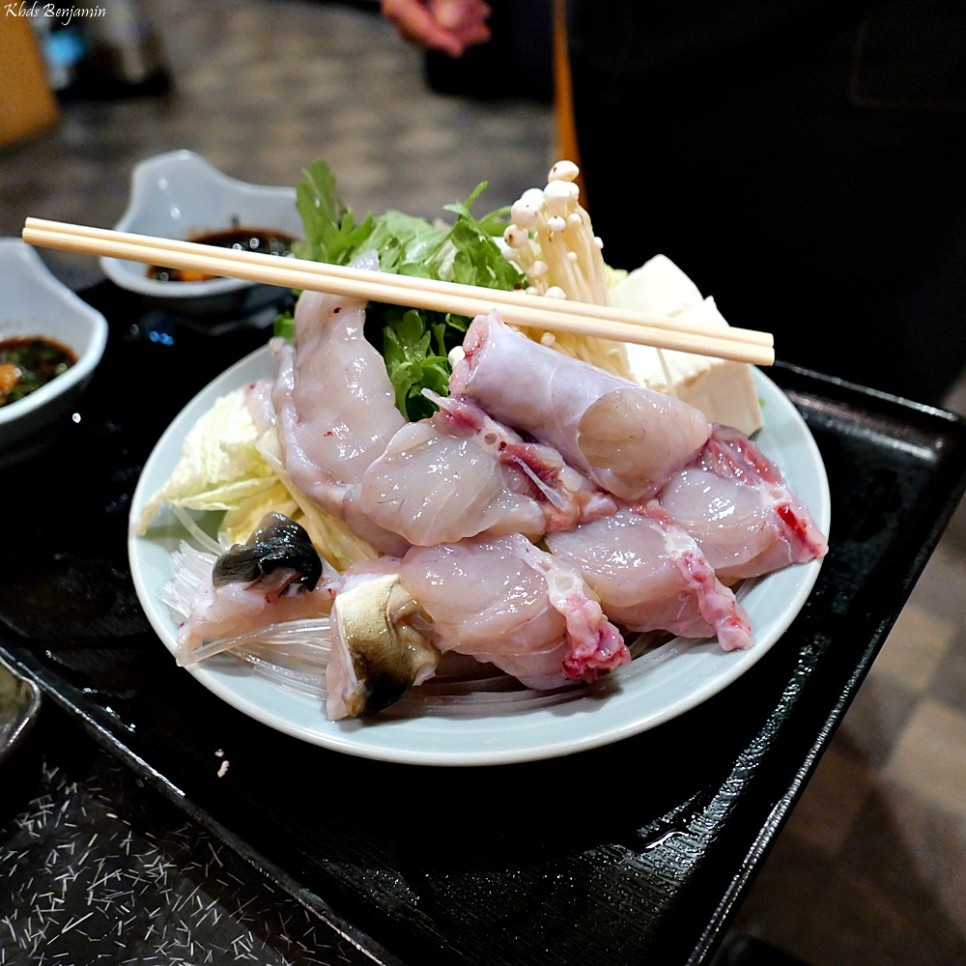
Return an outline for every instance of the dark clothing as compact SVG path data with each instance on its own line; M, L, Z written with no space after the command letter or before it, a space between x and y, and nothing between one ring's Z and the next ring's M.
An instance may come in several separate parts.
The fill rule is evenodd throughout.
M487 43L468 48L461 58L455 59L442 52L428 51L425 59L426 77L431 89L442 94L452 94L485 100L510 98L548 104L553 100L552 28L552 0L489 0L492 12L488 22L492 31L492 39Z
M830 0L680 0L668 5L627 0L567 0L575 117L588 207L609 264L631 269L659 251L672 258L719 307L732 324L774 331L778 358L922 401L938 402L966 364L966 4L961 0L896 0L875 4Z

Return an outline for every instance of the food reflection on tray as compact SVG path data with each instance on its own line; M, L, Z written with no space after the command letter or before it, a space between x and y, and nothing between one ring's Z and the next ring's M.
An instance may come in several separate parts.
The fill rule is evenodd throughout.
M508 325L496 311L473 319L305 291L268 345L207 388L171 425L145 469L132 510L131 570L147 614L179 662L225 699L273 726L353 753L404 760L444 760L426 752L431 729L451 727L465 761L513 760L598 744L662 721L723 687L776 641L806 599L827 548L828 494L822 462L803 422L774 384L747 364ZM356 223L323 163L310 168L298 192L306 239L295 253L314 259L652 311L721 329L727 326L713 301L662 255L629 274L609 268L576 193L574 165L556 164L545 189L525 192L506 219L471 214L478 188L447 227L393 212ZM536 733L503 750L471 751L494 718ZM591 701L594 715L579 715L552 740L553 710ZM383 720L403 723L401 734L381 745L365 729ZM249 665L252 681L240 684L238 658Z

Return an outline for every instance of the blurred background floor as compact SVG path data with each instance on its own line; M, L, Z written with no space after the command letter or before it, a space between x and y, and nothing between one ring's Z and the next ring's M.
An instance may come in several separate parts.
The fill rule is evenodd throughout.
M342 197L358 212L395 208L432 218L449 202L463 200L481 179L490 182L479 211L510 203L527 187L542 184L553 153L552 113L544 97L467 97L430 87L422 54L402 44L371 3L314 3L291 0L168 0L145 6L162 42L173 85L165 96L115 99L64 99L58 125L39 137L0 150L0 235L18 235L26 215L111 226L125 208L131 167L144 157L175 148L192 148L230 175L260 183L295 184L307 162L324 157L335 172ZM966 959L966 511L960 508L739 913L733 933L756 938L814 966L876 962L877 966L952 966ZM100 279L93 258L42 253L57 273L77 286ZM527 70L540 72L542 63L515 64L521 94L541 89L542 77L528 84ZM961 383L947 399L948 408L966 416L966 384Z

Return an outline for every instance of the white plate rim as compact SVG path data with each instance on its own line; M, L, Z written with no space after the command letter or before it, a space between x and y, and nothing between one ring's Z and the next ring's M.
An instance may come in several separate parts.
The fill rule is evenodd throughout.
M499 765L553 758L599 747L645 731L683 714L724 689L759 661L780 639L806 601L818 577L823 561L813 560L750 582L741 599L751 615L757 644L749 650L724 653L714 641L688 645L670 659L650 667L639 659L565 704L530 711L473 718L437 716L330 721L319 703L255 676L239 662L225 655L185 670L211 692L237 710L283 734L327 749L370 759L407 764L443 766ZM164 573L164 558L171 559L161 540L138 534L138 522L145 505L170 472L188 429L218 396L271 373L271 351L264 345L235 363L196 394L162 434L143 467L131 504L128 555L135 591L151 626L174 658L176 626L166 606L157 600L158 589L171 572ZM809 508L819 527L828 535L831 519L830 489L820 452L800 412L769 377L755 368L755 385L763 404L764 424L755 441L781 468L790 486ZM785 603L761 617L763 602L777 599ZM654 699L652 691L677 688L677 696Z

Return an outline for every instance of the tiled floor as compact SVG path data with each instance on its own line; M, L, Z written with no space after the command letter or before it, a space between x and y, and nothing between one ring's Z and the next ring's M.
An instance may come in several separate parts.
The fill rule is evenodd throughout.
M331 4L273 0L167 0L150 8L164 41L175 84L170 98L66 103L57 129L39 139L0 151L0 234L17 235L27 214L110 226L124 209L130 166L143 157L180 146L196 150L227 172L254 182L293 184L307 161L328 159L345 198L357 211L393 207L431 217L488 178L485 208L512 202L524 188L540 182L551 159L552 119L547 105L532 102L474 101L434 93L425 82L422 57L400 43L370 4ZM736 932L759 937L816 966L874 963L880 966L951 966L966 960L966 512L961 507L738 916ZM92 259L45 255L58 272L76 282L97 276ZM966 416L965 384L947 400L950 408Z

